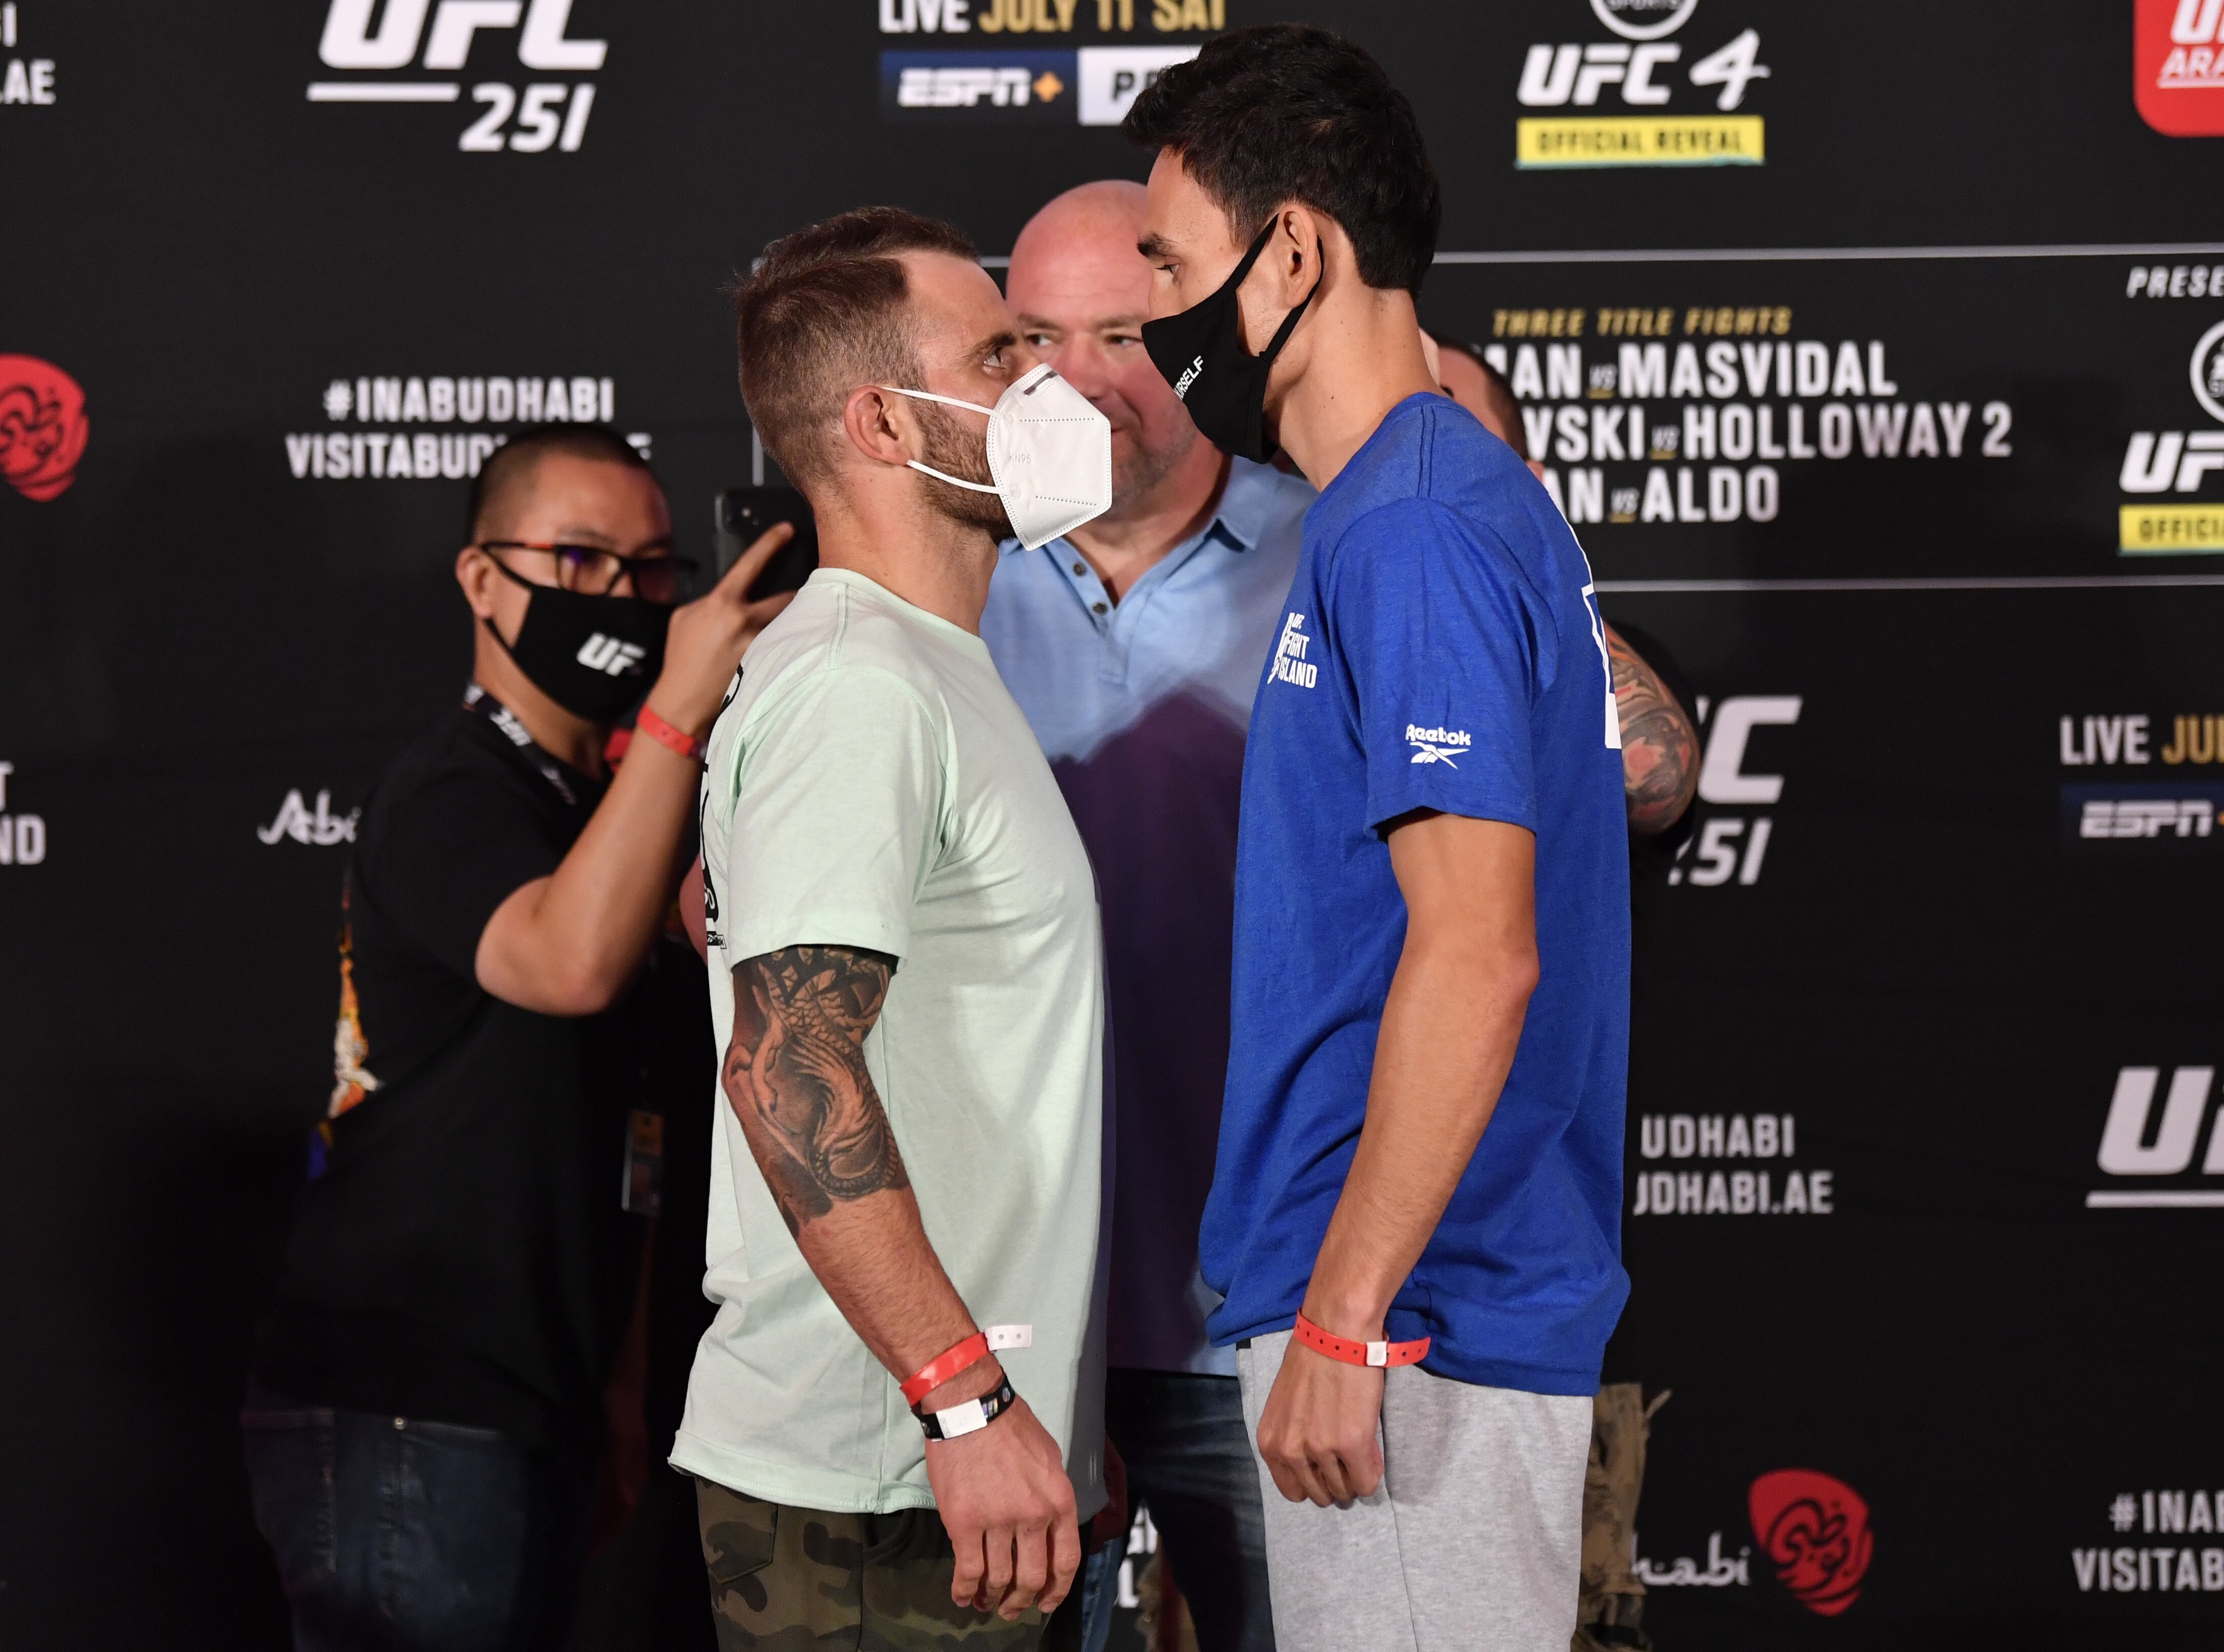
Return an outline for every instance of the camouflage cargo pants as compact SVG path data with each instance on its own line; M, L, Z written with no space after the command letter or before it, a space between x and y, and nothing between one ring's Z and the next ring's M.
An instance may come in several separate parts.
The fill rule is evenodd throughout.
M954 1606L950 1592L954 1567L953 1547L935 1510L919 1508L886 1515L825 1512L774 1504L698 1478L698 1519L720 1652L1052 1652L1079 1646L1080 1581L1047 1624L1040 1611L1030 1609L1017 1623Z

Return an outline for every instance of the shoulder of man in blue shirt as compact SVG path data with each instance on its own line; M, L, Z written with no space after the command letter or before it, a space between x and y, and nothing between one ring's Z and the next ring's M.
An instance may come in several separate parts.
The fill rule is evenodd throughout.
M1508 445L1482 426L1468 410L1445 396L1418 394L1399 403L1321 495L1308 517L1308 537L1330 549L1354 523L1385 507L1425 500L1466 520L1471 528L1488 528L1520 560L1551 544L1574 545L1572 532L1539 481Z

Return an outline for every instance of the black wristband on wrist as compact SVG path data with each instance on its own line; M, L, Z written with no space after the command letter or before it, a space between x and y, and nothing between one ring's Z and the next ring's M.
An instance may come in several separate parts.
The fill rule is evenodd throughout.
M915 1405L913 1413L919 1421L926 1437L930 1441L946 1440L982 1429L1014 1404L1018 1399L1007 1374L989 1394L930 1413Z

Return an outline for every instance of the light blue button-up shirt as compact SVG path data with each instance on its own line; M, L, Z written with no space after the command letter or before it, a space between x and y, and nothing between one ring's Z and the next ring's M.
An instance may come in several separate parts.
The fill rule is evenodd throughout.
M1111 1001L1115 1155L1108 1362L1115 1366L1234 1375L1234 1351L1208 1346L1204 1316L1212 1304L1197 1276L1197 1231L1212 1175L1227 1067L1236 826L1246 729L1298 558L1302 518L1315 494L1304 480L1236 459L1212 520L1140 577L1116 605L1085 560L1062 538L1030 553L1008 541L993 580L980 631L1051 763L1095 865L1102 899Z

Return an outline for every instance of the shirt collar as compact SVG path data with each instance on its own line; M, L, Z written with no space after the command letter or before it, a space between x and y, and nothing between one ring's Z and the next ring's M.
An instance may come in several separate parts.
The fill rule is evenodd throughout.
M1216 514L1201 531L1178 545L1166 561L1178 560L1217 534L1238 551L1253 548L1265 531L1276 495L1276 473L1271 466L1234 457ZM1021 552L1022 547L1015 537L1001 542L1000 552L1007 557ZM1063 536L1041 548L1048 552L1055 547L1070 547Z

